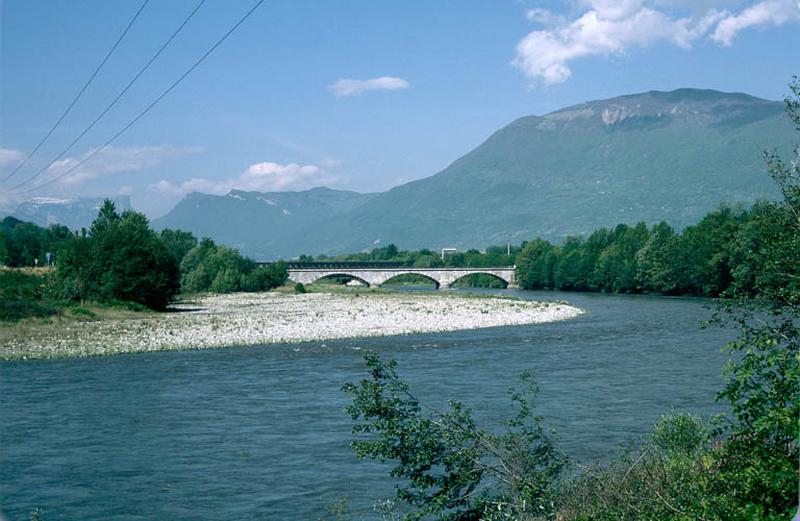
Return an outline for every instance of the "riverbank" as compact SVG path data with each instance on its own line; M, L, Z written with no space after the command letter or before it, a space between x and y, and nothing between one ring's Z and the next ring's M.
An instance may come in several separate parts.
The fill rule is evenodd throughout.
M572 318L581 314L582 310L564 303L522 301L496 297L475 297L459 293L373 292L286 294L270 292L209 295L176 305L172 312L131 314L125 317L83 321L59 319L28 321L2 328L0 332L0 358L5 360L95 356L128 353L284 343L450 331L549 322Z

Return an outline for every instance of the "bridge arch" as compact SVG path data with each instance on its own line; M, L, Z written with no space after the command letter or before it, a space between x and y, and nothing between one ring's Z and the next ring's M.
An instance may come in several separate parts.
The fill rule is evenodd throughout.
M421 273L411 270L405 272L393 274L378 284L377 285L381 286L386 285L390 285L393 280L400 278L409 276L409 275L418 277L430 281L438 290L441 285L440 281L430 275Z
M333 279L338 277L343 279L347 279L346 283L350 281L355 280L368 287L370 287L371 283L364 279L355 275L348 273L343 272L341 273L329 273L321 274L321 276L317 277L312 280L312 283L316 283L324 280L325 279Z
M511 284L511 282L505 278L497 274L486 271L475 271L477 272L467 273L456 276L449 284L449 286L453 286L458 282L471 277L488 277L494 280L501 282L504 288L508 288Z

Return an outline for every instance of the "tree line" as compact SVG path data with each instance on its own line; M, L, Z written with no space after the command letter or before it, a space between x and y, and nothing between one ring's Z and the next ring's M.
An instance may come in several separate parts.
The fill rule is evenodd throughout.
M105 200L90 228L74 233L62 226L41 227L12 218L3 219L0 229L0 263L13 267L54 265L54 271L41 275L26 275L41 278L36 296L41 299L75 301L111 302L115 301L132 302L154 309L164 309L180 292L189 293L210 291L219 293L268 290L284 283L287 277L286 266L280 263L260 265L233 249L215 244L210 238L199 240L190 232L166 229L159 234L152 230L146 217L141 213L128 210L118 213L112 200ZM3 272L0 276L9 283L21 284L19 273Z
M304 261L382 261L401 262L410 267L419 268L464 267L483 267L512 266L522 246L493 245L488 247L482 252L476 249L461 251L448 252L443 256L439 253L426 248L415 250L401 250L394 244L390 244L384 247L375 248L368 252L352 253L335 256L320 255L315 257L310 255L301 255L297 260Z
M780 203L759 202L749 209L723 207L706 215L698 224L677 232L665 221L649 228L643 222L633 226L621 224L612 229L601 228L585 238L570 237L561 246L539 239L526 243L517 258L517 274L520 287L527 289L547 289L625 293L643 293L713 297L728 295L757 296L759 281L769 277L774 267L769 254L769 245L778 243L794 233L791 220Z

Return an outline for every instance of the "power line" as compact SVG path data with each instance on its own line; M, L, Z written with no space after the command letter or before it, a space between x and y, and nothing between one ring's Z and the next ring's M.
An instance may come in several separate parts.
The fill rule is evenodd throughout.
M90 85L120 44L150 0L145 0L141 5L111 48L72 101L46 134L26 157L14 169L3 181L8 181L33 157L40 148L49 138L65 118Z
M178 27L147 62L128 83L123 89L99 115L64 149L46 165L32 176L9 189L11 191L16 190L32 181L49 169L51 165L60 159L107 114L168 46L194 16L206 0L200 0L194 8Z
M44 188L56 182L72 172L87 162L106 148L123 134L165 97L176 87L216 49L265 1L263 0L258 0L258 2L235 24L207 51L188 69L159 96L126 125L102 145L85 158L58 176L38 186L19 192L21 194L27 193Z

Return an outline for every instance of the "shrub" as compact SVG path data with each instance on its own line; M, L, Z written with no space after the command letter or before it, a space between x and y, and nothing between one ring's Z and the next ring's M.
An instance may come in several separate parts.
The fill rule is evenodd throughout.
M689 455L701 450L710 438L710 431L706 424L699 416L683 413L674 412L663 416L654 426L651 435L652 444L662 451L668 454L676 453Z

